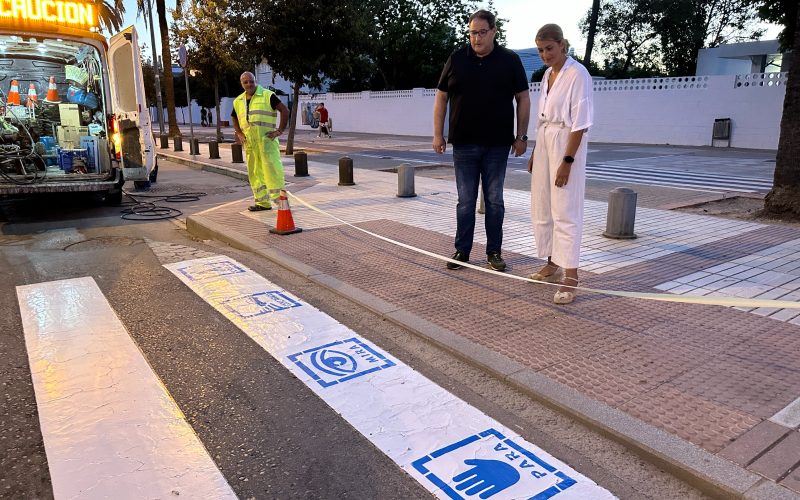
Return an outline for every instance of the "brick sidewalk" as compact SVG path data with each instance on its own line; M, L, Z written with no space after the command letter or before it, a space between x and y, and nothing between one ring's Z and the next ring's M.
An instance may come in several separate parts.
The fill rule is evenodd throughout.
M366 302L388 314L411 317L410 327L419 331L443 331L486 354L495 361L473 360L520 386L521 374L574 391L599 414L611 410L607 423L585 414L582 418L607 430L615 427L614 418L622 417L653 431L643 439L621 429L612 431L630 444L654 450L653 455L699 476L714 476L702 467L712 459L714 467L740 473L739 481L708 480L726 494L764 487L764 478L779 485L768 494L800 492L800 403L800 309L755 310L656 302L583 293L569 307L552 305L553 288L471 270L446 271L442 261L389 244L293 202L294 221L305 231L285 238L266 233L275 220L275 212L248 213L245 200L190 217L189 229L201 235L212 235L279 260L298 263L297 268L340 284L339 291L369 298ZM637 211L636 240L608 240L598 235L604 230L606 204L587 200L581 284L593 288L798 300L800 283L800 230L650 209ZM358 170L354 187L337 187L335 167L312 163L314 177L298 179L287 175L290 191L314 205L364 229L443 256L452 253L456 196L451 182L417 177L415 198L396 198L397 180L393 174ZM513 275L526 275L542 265L536 256L529 221L529 192L507 191L504 254ZM676 457L670 449L690 442L704 452L698 461ZM482 223L479 216L471 262L482 265L484 253ZM563 402L550 401L581 417L580 411Z

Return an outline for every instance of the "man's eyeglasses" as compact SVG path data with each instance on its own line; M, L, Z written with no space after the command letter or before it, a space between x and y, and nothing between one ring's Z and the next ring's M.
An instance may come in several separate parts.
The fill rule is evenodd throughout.
M469 31L469 35L473 37L481 37L481 38L487 35L491 30L492 29L483 29L479 30L471 30Z

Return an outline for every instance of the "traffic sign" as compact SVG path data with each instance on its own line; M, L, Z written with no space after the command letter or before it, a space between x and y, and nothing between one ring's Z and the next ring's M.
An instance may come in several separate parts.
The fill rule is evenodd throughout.
M179 64L181 68L186 68L188 63L188 56L186 47L182 44L181 44L178 51L179 55Z

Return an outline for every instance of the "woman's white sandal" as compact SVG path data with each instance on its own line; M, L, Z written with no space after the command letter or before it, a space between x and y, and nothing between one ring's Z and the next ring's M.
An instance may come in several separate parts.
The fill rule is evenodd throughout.
M527 277L532 280L545 282L550 283L556 283L560 282L563 272L562 268L558 268L551 274L546 276L541 274L541 272L532 273Z
M574 289L567 291L559 291L555 293L553 300L554 304L568 304L573 302L575 298L576 294ZM575 286L577 286L578 282L577 278L565 277L561 284L566 285L566 281L573 281Z

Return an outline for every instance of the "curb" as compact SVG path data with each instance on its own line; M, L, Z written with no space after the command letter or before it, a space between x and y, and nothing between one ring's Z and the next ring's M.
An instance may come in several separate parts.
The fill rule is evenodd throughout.
M165 153L158 152L155 157L167 160L195 169L214 173L238 179L247 182L248 178L247 170L243 171L231 167L227 167L210 163L200 160L191 159Z
M214 222L201 215L187 217L186 230L197 238L218 240L238 249L257 254L338 294L453 354L462 360L486 372L536 400L582 423L592 429L622 444L668 472L709 495L721 498L766 499L799 499L800 496L773 482L706 451L684 440L590 398L569 387L535 372L504 356L434 324L412 313L343 282L268 246L263 242L230 232L228 227Z

